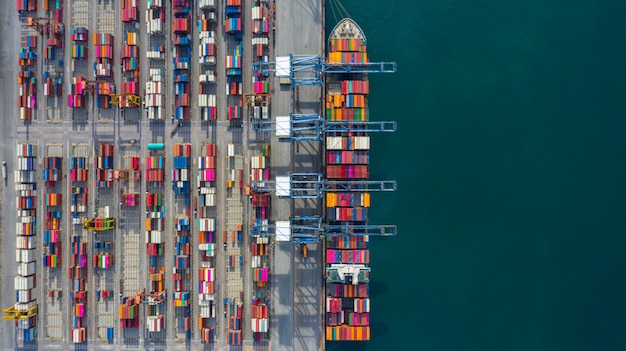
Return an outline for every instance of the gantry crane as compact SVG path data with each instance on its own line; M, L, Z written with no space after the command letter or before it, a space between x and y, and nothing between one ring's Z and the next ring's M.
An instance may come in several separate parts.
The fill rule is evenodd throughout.
M321 174L315 173L292 173L287 176L277 176L274 181L269 180L261 181L253 181L250 189L254 192L276 192L277 196L298 199L305 199L322 198L325 192L388 192L395 191L397 187L396 181L390 180L377 181L363 180L332 180L324 179Z
M290 217L289 221L276 221L275 225L254 224L252 227L252 235L276 236L276 241L289 241L299 243L314 243L327 236L364 236L368 235L377 236L394 236L398 233L396 225L384 225L354 224L347 222L336 224L328 224L322 223L322 218L315 216Z
M1 311L5 314L2 318L2 320L22 320L38 315L38 305L31 306L26 309L16 309L15 304Z
M271 102L271 95L269 94L245 94L244 96L246 104L251 105L262 103L261 104L265 103L268 104Z
M263 132L275 132L278 138L288 138L292 141L323 141L323 133L344 133L348 132L357 133L384 132L396 132L397 125L395 121L331 121L323 119L319 114L291 114L288 116L277 116L275 121L256 121L252 122L253 129Z
M39 34L44 35L62 35L64 31L64 26L62 22L59 22L52 18L34 17L27 17L27 25L35 29Z
M148 294L145 293L145 288L143 288L135 294L134 299L135 304L143 303L151 305L159 304L165 300L166 290L159 292L155 292Z
M108 94L111 98L111 104L118 105L118 107L126 107L131 105L133 106L140 107L141 105L141 100L140 96L135 95L131 94ZM126 105L124 106L119 106L121 105Z
M292 86L323 86L322 74L353 73L393 73L397 70L395 62L361 62L357 63L347 62L329 62L319 55L297 55L291 54L288 56L277 57L275 62L257 62L253 63L253 72L267 76L271 73L275 73L276 77L289 77Z
M94 218L90 219L84 218L82 222L83 226L83 229L89 230L100 231L109 230L115 228L115 218Z

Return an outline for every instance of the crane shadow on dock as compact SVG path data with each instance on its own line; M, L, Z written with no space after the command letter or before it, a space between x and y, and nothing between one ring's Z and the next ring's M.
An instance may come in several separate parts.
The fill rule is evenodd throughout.
M212 120L213 121L202 121L200 125L201 130L205 132L205 134L204 138L212 141L214 143L217 139L217 128L216 121Z

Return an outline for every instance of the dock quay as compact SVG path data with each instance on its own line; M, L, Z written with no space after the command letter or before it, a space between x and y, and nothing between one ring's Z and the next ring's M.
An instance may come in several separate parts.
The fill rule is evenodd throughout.
M16 0L0 3L7 22L0 25L6 38L0 45L1 129L0 160L5 162L0 219L3 258L0 269L1 349L98 350L325 350L327 340L370 340L367 239L370 235L395 236L395 225L369 225L366 215L371 193L395 190L395 181L368 181L370 132L393 132L396 122L370 123L366 105L369 73L396 71L382 64L378 70L364 62L345 61L352 47L332 46L342 59L332 62L326 59L328 42L325 33L325 1L279 0ZM329 89L349 78L357 83L339 92ZM332 108L360 118L329 118ZM329 94L338 100L329 108ZM357 294L348 293L353 284Z

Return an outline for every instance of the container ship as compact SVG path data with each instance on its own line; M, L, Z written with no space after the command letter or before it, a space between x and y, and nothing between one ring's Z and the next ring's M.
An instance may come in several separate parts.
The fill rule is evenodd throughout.
M326 263L326 341L365 341L370 339L369 314L370 307L369 292L369 258L368 236L327 236L325 257ZM369 157L370 139L366 132L351 131L327 133L325 143L325 177L330 180L367 180L369 176ZM326 76L325 119L335 121L369 121L369 114L367 100L369 89L368 75L363 73L344 73ZM359 25L350 18L340 20L331 32L328 42L328 63L367 63L366 38ZM370 202L370 194L365 192L338 192L327 192L325 200L325 213L328 224L347 224L362 225L367 224L367 213Z

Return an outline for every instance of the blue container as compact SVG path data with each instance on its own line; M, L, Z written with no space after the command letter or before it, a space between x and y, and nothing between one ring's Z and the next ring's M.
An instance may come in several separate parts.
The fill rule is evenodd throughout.
M162 143L148 143L148 150L163 150L164 148L164 144Z
M113 340L114 336L114 329L112 328L107 328L107 339L109 340Z

